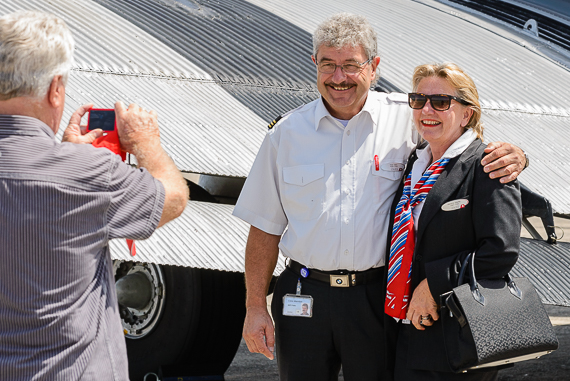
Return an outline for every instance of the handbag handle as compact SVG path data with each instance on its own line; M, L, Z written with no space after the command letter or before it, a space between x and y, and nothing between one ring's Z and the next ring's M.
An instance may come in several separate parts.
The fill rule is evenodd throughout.
M475 301L479 303L484 306L485 304L485 300L484 296L480 292L478 284L476 280L474 267L474 263L475 251L470 256L470 260L468 265L468 269L470 277L469 282L472 295Z
M467 266L471 257L474 252L473 253L469 253L465 259L463 261L461 265L460 271L458 276L457 285L458 286L462 285L464 282L464 277Z
M476 279L474 266L474 262L475 252L470 253L464 260L458 276L458 286L464 283L465 272L469 270L469 283L471 292L474 299L479 303L484 306L485 304L485 297L481 293ZM507 273L504 277L508 287L511 294L520 299L522 298L522 292L516 285L510 274Z
M510 293L519 299L522 299L522 293L520 289L516 285L510 274L506 274L505 277Z

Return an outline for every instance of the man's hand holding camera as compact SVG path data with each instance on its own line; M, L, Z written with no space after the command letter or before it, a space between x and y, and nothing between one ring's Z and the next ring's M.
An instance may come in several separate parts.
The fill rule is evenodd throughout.
M103 135L103 131L99 129L87 132L87 125L81 125L81 119L93 106L93 104L86 104L81 106L74 112L70 118L69 124L63 134L62 141L79 144L92 144L95 140Z

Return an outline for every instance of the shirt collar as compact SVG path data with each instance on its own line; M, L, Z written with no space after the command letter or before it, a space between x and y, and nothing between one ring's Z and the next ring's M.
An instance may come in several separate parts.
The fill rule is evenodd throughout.
M322 119L328 116L332 117L324 104L324 102L322 96L318 100L315 112L315 130L318 130L319 127Z
M445 152L442 158L448 158L450 159L458 156L462 154L477 137L476 133L473 129L469 129L463 133Z
M327 116L333 118L332 116L324 104L323 97L321 96L318 101L315 112L315 130L318 130L322 119ZM375 127L376 121L375 115L378 113L378 109L371 98L371 91L369 91L364 105L362 109L355 117L365 112L369 114Z
M461 135L445 152L442 157L451 159L460 155L468 148L471 143L477 139L477 135L473 129L469 129ZM431 160L432 153L429 143L426 148L418 152L418 160L427 160L428 164Z
M33 117L18 115L0 115L0 135L13 135L36 136L48 136L55 139L55 135L52 129L39 119Z
M375 93L373 91L369 91L364 105L362 111L361 109L361 113L365 112L369 114L372 122L375 126L378 119L377 117L376 117L379 112L380 108L378 106L377 101L373 99L375 97L371 94Z

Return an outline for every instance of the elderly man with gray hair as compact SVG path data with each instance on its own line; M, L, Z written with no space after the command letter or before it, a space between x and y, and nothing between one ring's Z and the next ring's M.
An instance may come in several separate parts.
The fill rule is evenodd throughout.
M252 225L246 248L247 313L243 334L250 351L261 353L272 360L275 343L281 381L336 381L342 364L345 381L389 380L385 367L384 318L386 244L392 200L400 182L407 158L416 143L406 94L370 92L371 85L376 82L379 62L376 32L364 17L338 13L320 24L314 34L312 59L316 67L318 88L321 97L284 115L266 135L233 213ZM512 181L523 168L524 153L516 147L502 143L493 143L488 148L486 170L494 172L491 177L508 176L500 181ZM271 305L275 329L267 310L266 297L279 250L289 259L287 267L277 280ZM299 303L308 303L313 317L303 317L289 311Z
M96 148L89 144L103 133L99 129L84 135L80 126L81 118L93 105L84 105L74 113L60 143L54 139L59 127L65 103L65 87L73 61L74 41L65 23L54 16L36 12L18 12L0 17L0 353L0 380L128 380L128 371L125 341L119 316L108 240L115 238L146 239L156 228L181 215L188 198L188 187L174 164L161 147L156 113L145 111L133 104L126 109L120 101L116 103L117 128L122 149L136 156L140 168L134 168L122 162L119 156L106 149Z

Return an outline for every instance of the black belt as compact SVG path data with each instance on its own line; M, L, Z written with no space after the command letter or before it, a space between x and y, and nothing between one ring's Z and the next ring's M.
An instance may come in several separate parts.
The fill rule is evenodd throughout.
M384 271L384 267L378 267L380 268L375 268L364 271L351 272L343 270L326 272L313 269L308 269L309 274L306 278L317 280L329 284L333 287L345 287L356 286L374 282L382 279L382 276ZM289 259L288 267L296 273L301 275L301 269L306 268L306 267L295 261Z

